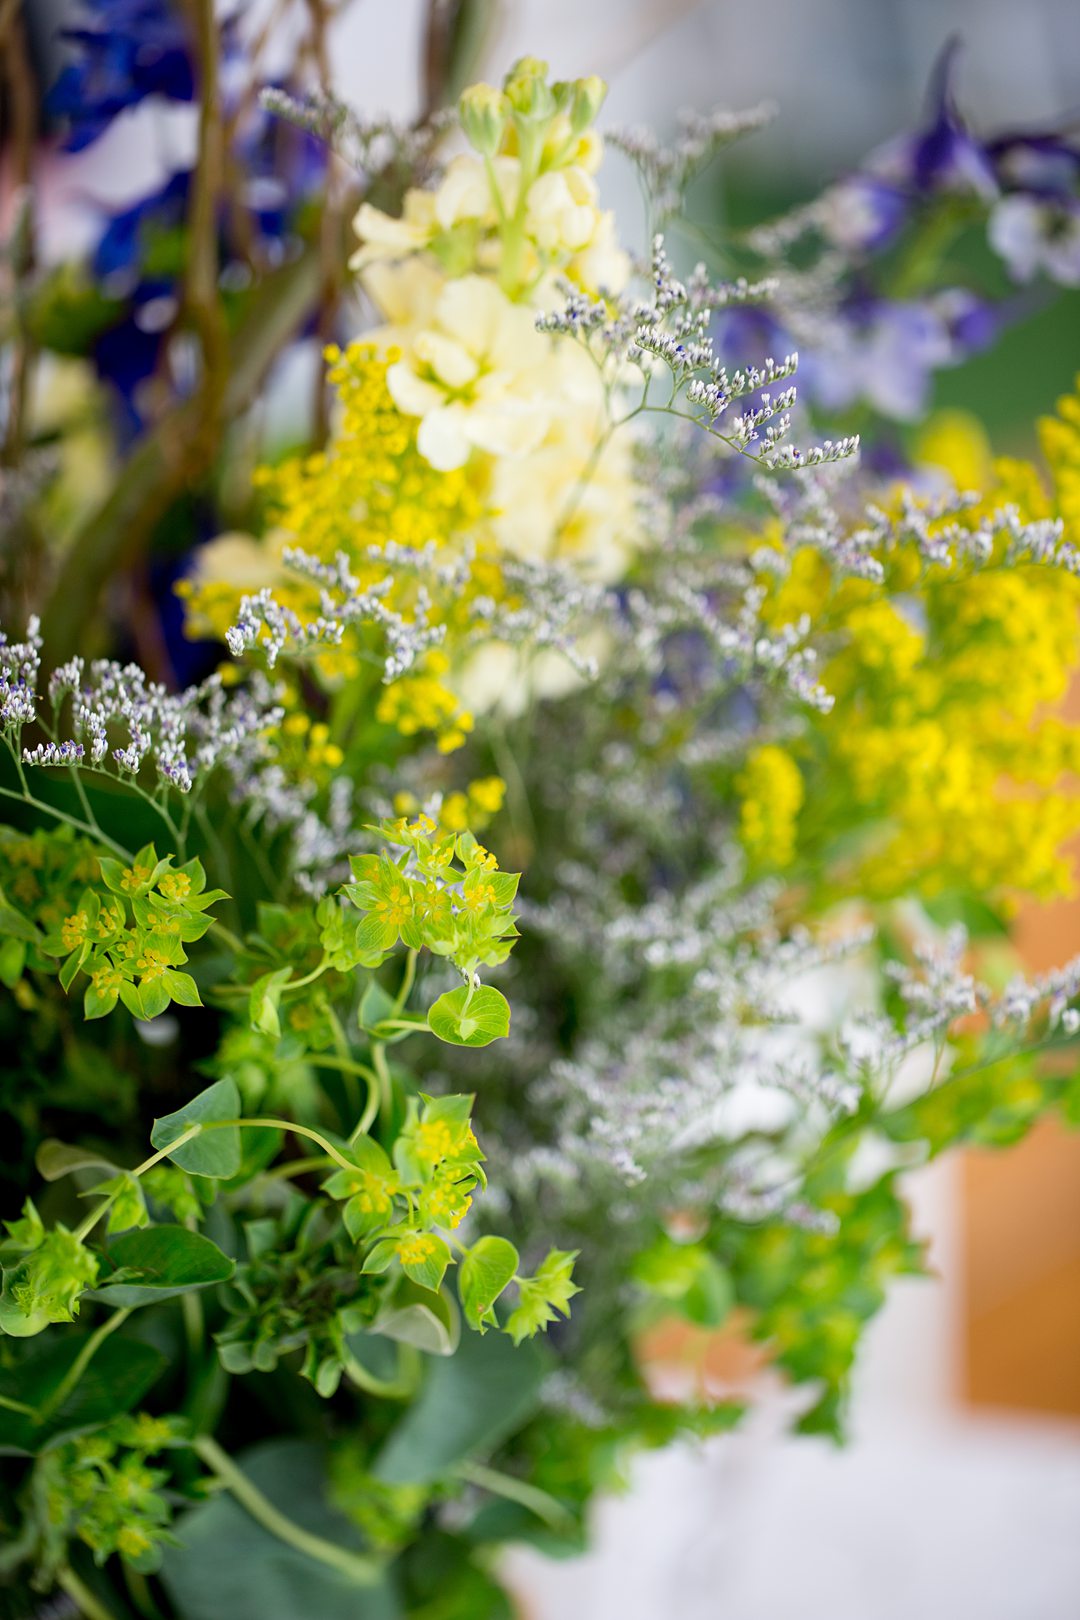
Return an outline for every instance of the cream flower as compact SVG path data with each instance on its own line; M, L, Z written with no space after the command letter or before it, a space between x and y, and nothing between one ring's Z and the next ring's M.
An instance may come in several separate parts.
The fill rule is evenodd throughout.
M498 201L487 168L481 159L472 154L462 154L452 160L432 199L435 219L442 230L450 230L462 222L476 221L493 228L498 222L500 204L507 216L515 210L520 184L520 163L515 157L501 156L494 159L491 166L497 189Z
M591 243L597 231L600 217L596 202L596 185L583 170L570 167L542 174L529 189L526 207L526 230L541 252L549 256L578 253Z
M282 553L287 545L295 543L295 538L274 530L261 539L241 531L230 531L222 534L200 547L195 553L192 580L196 586L224 583L237 590L252 594L266 587L276 587L289 577L282 560Z
M404 414L421 418L417 442L421 454L437 469L447 471L462 467L474 448L499 457L525 454L541 443L558 400L544 391L542 373L550 343L536 332L532 310L511 303L494 283L471 274L445 284L432 312L431 323L409 335L393 328L375 334L382 343L397 343L404 351L402 359L389 367L386 380L395 404Z
M361 269L378 260L406 258L427 248L436 230L435 199L429 191L414 189L406 192L402 216L398 219L367 203L362 204L353 221L354 228L362 244L349 260L350 268Z
M616 434L593 463L589 454L598 437L595 423L588 411L568 409L555 418L545 442L525 459L499 461L493 470L490 498L493 510L490 529L500 549L524 560L569 562L582 577L600 584L621 578L643 539L629 441Z

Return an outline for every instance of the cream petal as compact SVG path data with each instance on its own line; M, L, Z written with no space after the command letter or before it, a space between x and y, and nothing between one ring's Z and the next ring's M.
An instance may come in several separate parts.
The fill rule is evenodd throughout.
M459 342L431 331L425 331L418 335L414 345L414 356L434 371L437 378L448 387L455 390L465 388L476 379L478 368L477 362Z
M387 373L387 385L392 398L398 409L407 415L424 416L443 407L445 403L445 394L438 386L419 377L407 361L401 361L389 366Z
M432 411L423 418L418 431L417 448L424 459L438 471L453 471L464 465L470 453L470 440L466 431L467 412L459 405L453 404Z

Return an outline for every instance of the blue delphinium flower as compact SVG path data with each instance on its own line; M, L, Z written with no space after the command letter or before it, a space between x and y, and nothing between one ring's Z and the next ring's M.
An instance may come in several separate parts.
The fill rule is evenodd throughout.
M91 25L64 30L61 37L75 47L74 57L63 69L48 95L48 111L69 125L63 148L71 152L81 151L99 138L115 118L152 95L179 102L193 101L195 84L189 37L182 12L167 0L80 0Z

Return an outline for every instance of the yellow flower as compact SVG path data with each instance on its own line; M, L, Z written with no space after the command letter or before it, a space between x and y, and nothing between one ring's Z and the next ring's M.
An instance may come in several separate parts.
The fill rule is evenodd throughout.
M81 910L65 918L61 926L60 933L61 942L65 950L72 951L79 949L85 942L88 936L89 928L89 919L86 913Z
M159 881L157 886L160 892L168 899L179 902L187 898L191 891L191 880L189 875L181 872L165 874Z
M798 767L786 750L774 745L764 745L750 754L736 784L742 798L740 817L740 835L747 853L755 864L778 868L789 865L794 857L796 821L804 799L804 784Z
M417 1233L401 1239L396 1246L396 1253L399 1260L406 1265L421 1265L436 1252L437 1243L433 1236L423 1233Z

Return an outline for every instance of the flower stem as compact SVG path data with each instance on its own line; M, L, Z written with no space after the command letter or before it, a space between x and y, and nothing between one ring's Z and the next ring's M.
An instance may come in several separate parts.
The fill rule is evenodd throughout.
M70 1567L64 1567L57 1576L57 1584L75 1604L86 1620L116 1620L113 1615L86 1586Z
M459 1464L455 1471L460 1478L481 1488L526 1507L553 1529L566 1530L574 1525L574 1517L563 1504L546 1492L522 1480L480 1464L466 1461Z
M378 1581L381 1572L375 1561L348 1550L305 1530L278 1510L218 1444L210 1436L200 1436L193 1441L193 1449L255 1521L279 1540L311 1558L343 1574L359 1585L370 1586Z
M95 1330L74 1359L68 1370L39 1409L37 1415L40 1421L61 1409L65 1401L78 1384L88 1365L105 1339L123 1323L131 1313L131 1307L119 1308Z

